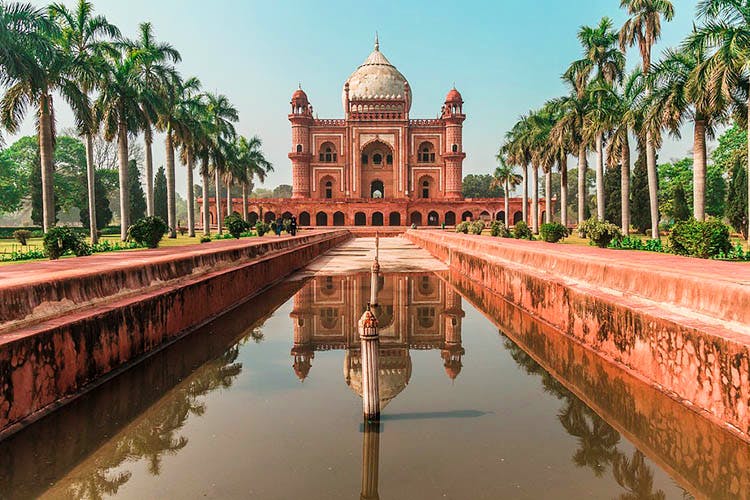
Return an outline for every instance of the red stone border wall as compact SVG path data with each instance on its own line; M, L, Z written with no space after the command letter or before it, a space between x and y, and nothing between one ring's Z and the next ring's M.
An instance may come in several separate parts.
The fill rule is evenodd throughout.
M482 312L498 327L500 332L518 347L509 346L514 359L526 372L538 374L549 393L568 400L567 395L555 387L558 381L647 455L697 498L750 498L750 445L729 432L717 431L713 423L634 377L629 373L559 332L548 323L535 318L480 284L453 271L445 277L472 305ZM536 369L537 364L554 377L553 382ZM614 457L616 461L630 456Z
M184 262L177 256L155 265L113 271L120 281L130 285L151 284L154 277L179 276L180 269L184 277L122 298L118 297L36 324L0 336L0 438L59 406L110 375L135 362L287 276L331 248L350 238L348 231L330 231L303 237L264 242L239 249L203 251ZM86 278L100 284L91 288L100 292L110 289L108 273ZM62 283L56 290L64 290L75 285ZM206 269L210 271L190 275L189 270Z
M724 326L706 320L706 316L691 316L688 311L677 311L672 303L658 301L672 290L688 291L679 274L670 272L656 273L651 269L640 272L642 282L648 275L654 283L644 283L641 295L653 290L655 299L647 302L631 296L630 291L614 288L615 283L636 285L628 275L634 271L626 262L620 265L610 259L606 264L588 256L584 248L576 260L557 255L554 245L531 243L521 246L492 238L452 234L435 231L407 231L407 238L448 263L452 270L483 286L553 326L575 340L703 415L749 441L750 359L747 337ZM699 310L708 302L698 293L694 307ZM716 290L717 301L737 295ZM685 302L692 294L672 294ZM716 283L704 283L709 290Z

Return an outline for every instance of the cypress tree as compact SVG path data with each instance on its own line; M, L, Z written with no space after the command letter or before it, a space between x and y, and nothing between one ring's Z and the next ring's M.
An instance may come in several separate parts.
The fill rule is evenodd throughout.
M631 187L631 224L637 231L645 234L651 227L648 182L648 177L645 154L639 147L639 153L633 169L633 177Z
M621 221L621 207L622 203L621 196L621 182L620 177L621 167L617 165L606 170L604 178L605 204L605 220L619 225L619 221Z
M678 183L673 189L672 198L672 211L675 222L688 220L691 216L690 208L687 203L685 190L682 183Z
M164 166L160 166L155 174L154 185L154 214L166 222L167 220L167 183Z
M727 194L726 215L730 223L734 229L742 234L743 239L747 239L747 231L748 227L747 218L748 213L747 182L748 182L746 168L741 155L737 155L731 169L731 177Z
M141 182L140 173L135 160L129 160L129 166L130 214L132 223L145 217L146 213L146 202L144 193Z

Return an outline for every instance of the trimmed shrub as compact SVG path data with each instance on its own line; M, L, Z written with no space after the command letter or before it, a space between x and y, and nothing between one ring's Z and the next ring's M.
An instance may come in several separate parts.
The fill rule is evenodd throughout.
M258 236L261 237L265 234L271 229L269 225L266 223L261 221L257 221L255 226L255 230Z
M732 250L729 227L721 221L713 219L705 221L698 221L694 219L677 222L669 233L669 243L672 250L675 254L705 258L709 258L729 254Z
M496 237L501 237L506 238L510 237L510 232L504 223L496 220L492 222L490 228L490 232L491 236Z
M569 235L567 228L561 224L556 222L546 223L541 225L540 230L540 235L542 240L546 242L556 243L563 239Z
M662 253L666 252L666 250L662 245L661 240L649 239L645 241L639 238L626 236L621 239L613 240L609 247L617 249L622 249L657 252Z
M205 235L200 238L200 243L208 243L212 241L210 236L206 235Z
M600 221L595 216L584 221L578 225L578 232L581 237L590 239L590 243L602 248L607 248L614 241L620 240L623 236L618 226L607 221Z
M480 235L484 229L485 225L484 221L480 220L476 220L476 221L470 223L468 229L470 234Z
M17 226L13 227L0 227L0 239L14 239L13 233L17 230L27 230L32 233L32 237L43 237L44 233L40 227L32 226L22 227Z
M520 239L533 240L533 235L531 230L528 225L525 221L519 221L514 228L513 235L515 239Z
M67 253L72 253L78 256L85 256L91 254L91 247L86 243L81 235L70 227L58 226L52 228L44 235L43 244L45 252L51 260L55 260Z
M455 232L457 233L461 233L468 234L470 225L471 223L468 221L463 221L461 222L455 226Z
M23 246L26 246L28 241L32 236L32 232L24 229L20 229L13 232L13 238L17 241Z
M236 214L232 214L224 218L224 223L226 227L229 232L235 239L239 239L242 233L249 229L249 224L243 220L240 216Z
M159 216L150 216L139 220L128 228L128 239L135 242L140 245L150 248L157 248L162 238L169 230L167 224Z

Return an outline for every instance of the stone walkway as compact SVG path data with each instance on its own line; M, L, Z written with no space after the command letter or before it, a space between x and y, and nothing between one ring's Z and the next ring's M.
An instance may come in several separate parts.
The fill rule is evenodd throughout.
M354 238L320 256L303 270L296 274L290 279L298 279L318 275L344 274L370 271L375 255L375 238ZM392 237L388 238L380 238L379 262L383 273L400 272L418 272L443 271L449 269L446 265L433 257L426 251L401 237Z

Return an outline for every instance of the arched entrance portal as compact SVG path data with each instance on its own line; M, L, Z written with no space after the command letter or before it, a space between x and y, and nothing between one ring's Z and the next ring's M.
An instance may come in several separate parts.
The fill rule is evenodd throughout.
M413 212L410 217L410 223L418 226L422 225L422 217L421 213L417 212Z
M501 221L507 225L507 221L506 219L505 212L503 211L501 211L496 214L496 219L497 221Z
M357 212L354 218L354 222L355 226L365 226L366 224L366 216L364 212Z
M472 212L468 211L466 211L462 214L461 219L463 221L467 221L473 220L473 216Z
M270 223L270 222L275 221L276 217L275 213L271 211L269 211L265 213L264 218L264 222L271 224Z
M392 226L400 226L401 224L401 214L398 212L391 212L389 216L389 225Z
M301 226L310 226L310 215L308 212L304 211L299 214L298 225Z
M316 226L327 226L328 224L328 217L326 213L324 212L318 212L316 215Z
M248 213L248 223L253 226L257 223L258 219L259 218L257 213L253 211L252 211Z
M437 212L433 211L430 211L428 215L427 220L428 226L435 226L439 225L439 216Z
M523 215L521 211L516 211L514 214L513 219L513 223L514 225L523 220Z
M372 225L375 226L383 226L384 224L384 217L382 213L380 212L374 212L372 215Z
M449 211L447 212L446 212L444 221L446 225L453 226L456 224L456 216L454 212L453 211Z
M333 225L336 226L344 226L345 224L345 217L343 212L338 211L334 213L333 218Z
M370 192L371 198L384 198L385 196L384 186L383 182L379 180L376 180L371 183Z

